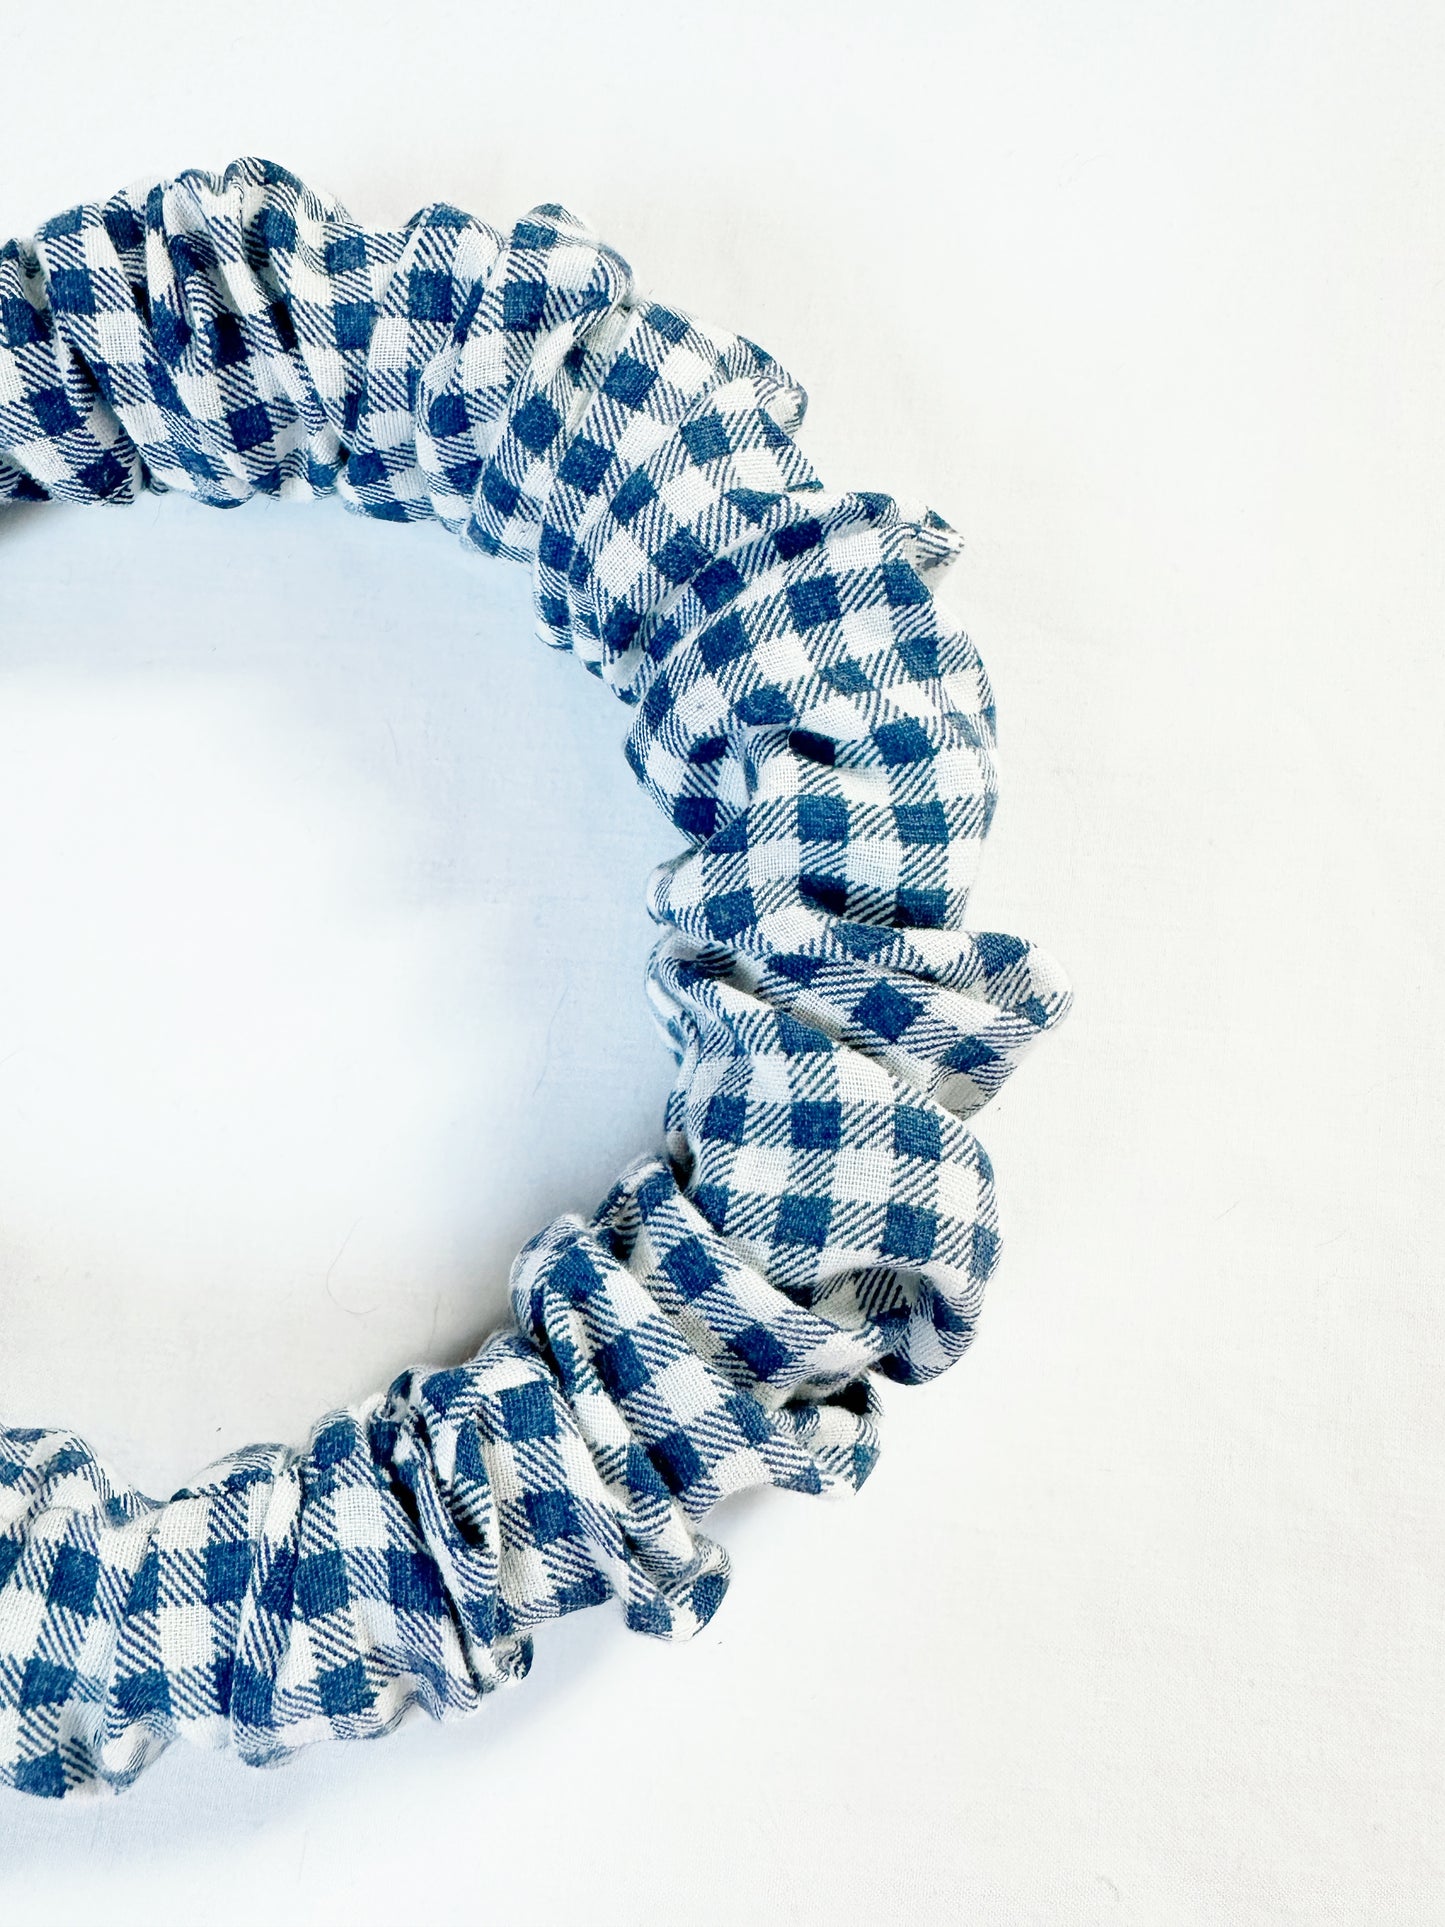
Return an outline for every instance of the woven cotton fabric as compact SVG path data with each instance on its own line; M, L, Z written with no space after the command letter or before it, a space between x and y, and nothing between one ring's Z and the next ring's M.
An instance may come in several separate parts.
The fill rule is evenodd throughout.
M311 1741L383 1734L413 1707L452 1717L528 1669L537 1624L614 1597L634 1630L681 1639L712 1617L727 1587L727 1557L697 1523L722 1497L760 1484L826 1495L859 1487L877 1456L877 1374L910 1384L937 1375L966 1349L998 1248L992 1169L966 1123L1069 1001L1058 967L1018 937L964 929L965 903L996 798L993 701L976 649L932 593L958 542L938 516L876 494L827 491L793 442L805 397L767 353L638 294L627 265L559 206L537 207L506 234L440 204L396 230L370 229L272 163L242 159L219 176L194 171L71 210L0 250L0 501L132 502L143 489L178 489L212 505L334 494L368 516L444 522L472 547L531 569L540 636L575 655L631 709L626 759L678 831L680 854L653 878L651 991L679 1061L661 1152L634 1163L591 1218L559 1217L515 1261L515 1323L461 1365L404 1371L383 1395L320 1420L302 1449L267 1444L233 1453L162 1503L120 1481L68 1431L0 1429L0 1782L43 1796L126 1786L176 1736L272 1765Z

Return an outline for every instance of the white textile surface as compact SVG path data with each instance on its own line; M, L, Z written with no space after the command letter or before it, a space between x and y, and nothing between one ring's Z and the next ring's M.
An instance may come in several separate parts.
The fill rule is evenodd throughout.
M1069 968L1075 1013L978 1122L998 1170L1005 1253L972 1354L936 1386L890 1396L882 1461L861 1498L838 1508L767 1495L718 1517L736 1572L718 1620L676 1651L628 1635L606 1610L543 1630L532 1680L454 1729L418 1722L380 1745L319 1749L273 1775L177 1748L120 1801L68 1810L7 1796L0 1808L0 1915L22 1921L345 1921L418 1905L435 1921L1136 1923L1437 1922L1445 1913L1445 1422L1441 1415L1445 922L1440 893L1445 280L1445 28L1433 8L820 5L451 5L187 8L5 9L0 238L135 177L267 153L377 222L442 197L500 224L545 198L579 208L662 298L761 341L811 392L802 443L829 483L924 496L965 535L948 596L980 644L998 695L1004 785L973 920L1035 936ZM515 1247L557 1210L592 1207L629 1157L656 1144L671 1065L642 1002L646 872L677 845L620 758L625 713L531 635L525 572L468 556L439 530L362 523L332 505L213 512L171 499L26 515L0 546L0 1397L6 1422L71 1424L153 1491L245 1440L286 1437L420 1358L457 1358L499 1317Z

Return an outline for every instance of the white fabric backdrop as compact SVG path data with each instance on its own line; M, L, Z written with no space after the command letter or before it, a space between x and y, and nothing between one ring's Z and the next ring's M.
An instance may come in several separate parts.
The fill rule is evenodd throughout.
M1224 4L1205 9L768 5L315 6L69 8L5 8L0 235L138 175L266 152L377 220L447 197L495 221L556 197L585 212L659 293L764 341L812 392L805 444L830 482L924 492L968 539L952 594L994 673L1006 785L975 917L1035 936L1072 967L1077 1012L981 1121L999 1172L1007 1256L975 1351L937 1387L892 1395L883 1462L850 1508L768 1497L719 1516L738 1574L716 1625L678 1651L626 1635L606 1609L542 1633L533 1679L464 1726L316 1753L274 1776L178 1748L119 1803L0 1810L0 1909L16 1921L348 1920L388 1907L446 1920L1074 1923L1437 1922L1444 1912L1442 1314L1441 512L1445 30L1436 9ZM233 1443L285 1435L420 1357L457 1356L497 1316L514 1247L556 1209L593 1205L625 1160L654 1143L670 1066L642 1005L645 872L673 846L619 758L624 715L588 677L527 641L525 582L429 532L262 504L223 518L170 499L127 512L26 512L0 535L0 1410L75 1425L156 1490Z

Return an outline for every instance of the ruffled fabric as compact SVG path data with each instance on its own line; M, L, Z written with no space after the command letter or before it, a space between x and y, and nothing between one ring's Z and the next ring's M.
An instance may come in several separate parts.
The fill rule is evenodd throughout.
M529 566L542 639L575 654L633 710L626 757L684 844L654 880L651 991L679 1061L662 1154L635 1163L591 1218L560 1217L523 1249L511 1277L516 1324L457 1367L405 1371L383 1396L321 1420L303 1449L261 1445L230 1455L163 1503L121 1483L70 1433L0 1429L0 1782L43 1796L126 1786L177 1735L272 1765L313 1740L381 1735L413 1707L448 1718L527 1670L537 1623L615 1597L633 1629L681 1639L711 1618L727 1585L727 1555L696 1524L722 1497L760 1484L829 1495L858 1488L877 1456L876 1374L918 1383L965 1350L998 1249L991 1165L966 1123L1069 1002L1059 968L1020 938L963 929L968 890L996 800L993 702L978 654L932 593L958 542L939 517L876 494L826 491L793 442L804 395L764 351L637 295L628 266L558 206L537 207L506 235L441 204L396 231L370 229L275 165L250 158L77 207L0 251L0 501L130 502L149 487L228 507L257 495L326 496L386 520L441 520L473 547Z

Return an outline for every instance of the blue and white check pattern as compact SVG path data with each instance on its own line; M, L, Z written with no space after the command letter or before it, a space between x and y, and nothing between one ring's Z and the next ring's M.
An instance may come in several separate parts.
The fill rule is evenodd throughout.
M650 905L662 928L649 984L680 1061L661 1154L631 1167L590 1220L559 1218L521 1252L511 1282L517 1324L458 1367L406 1371L382 1397L320 1421L303 1450L260 1446L231 1455L162 1504L115 1480L81 1441L63 1431L0 1429L0 1782L44 1796L127 1784L177 1735L270 1765L313 1740L383 1734L415 1705L446 1718L527 1669L537 1623L616 1596L632 1628L678 1639L708 1620L726 1590L727 1556L696 1525L723 1496L758 1485L837 1494L861 1485L877 1455L875 1373L914 1383L945 1369L966 1347L998 1248L991 1166L965 1123L1068 1004L1058 967L1021 939L962 928L968 892L995 802L994 710L980 658L930 588L958 545L939 517L874 494L827 492L793 443L805 397L764 351L639 296L627 266L560 207L540 206L504 235L445 205L425 208L401 231L371 230L273 164L249 159L82 205L0 251L0 501L131 502L142 489L180 489L209 504L338 493L353 510L393 520L440 519L476 548L529 565L542 638L575 654L633 710L626 756L686 846L655 878Z

